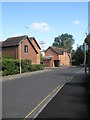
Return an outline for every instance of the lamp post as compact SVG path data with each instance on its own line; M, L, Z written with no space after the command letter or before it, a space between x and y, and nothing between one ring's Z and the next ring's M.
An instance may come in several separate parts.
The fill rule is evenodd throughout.
M21 44L23 41L24 40L20 41L20 75L22 73L22 69L21 60L22 59L21 56Z
M21 73L21 40L20 42L20 75Z

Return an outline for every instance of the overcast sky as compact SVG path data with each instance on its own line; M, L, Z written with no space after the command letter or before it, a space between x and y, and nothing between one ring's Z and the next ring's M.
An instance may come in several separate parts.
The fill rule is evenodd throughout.
M80 45L82 44L84 40L83 39L85 33L88 26L88 2L69 2L49 3L39 3L33 2L35 3L25 2L19 2L11 3L9 2L5 3L3 1L2 6L2 40L4 40L12 36L26 35L30 36L35 37L38 42L43 41L45 42L45 49L49 46L51 46L53 42L55 37L57 37L57 36L65 33L72 34L75 40L75 44L73 46L75 50L76 48L78 43Z

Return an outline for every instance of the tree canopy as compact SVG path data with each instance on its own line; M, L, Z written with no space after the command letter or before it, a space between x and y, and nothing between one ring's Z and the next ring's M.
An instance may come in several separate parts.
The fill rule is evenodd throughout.
M60 35L57 37L55 37L53 45L54 46L67 49L69 52L72 50L72 45L74 44L75 40L74 40L72 35L67 33Z
M81 46L79 47L78 48L75 52L75 50L72 50L72 64L74 65L78 65L83 64L84 60L84 53L81 49Z
M90 52L90 34L88 34L85 40L85 41L88 45L89 50Z

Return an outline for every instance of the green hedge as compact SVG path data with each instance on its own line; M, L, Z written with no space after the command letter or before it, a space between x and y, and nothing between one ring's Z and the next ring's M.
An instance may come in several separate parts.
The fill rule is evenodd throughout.
M46 67L44 65L34 64L33 64L29 67L29 71L35 71L42 70Z
M5 58L3 59L2 60L2 72L3 70L2 75L6 76L4 75L10 75L19 73L19 61L13 59L9 59Z
M20 71L20 64L19 60L4 58L2 60L2 75L5 76L19 73ZM43 65L39 65L35 64L31 65L31 60L21 60L22 72L22 73L27 72L41 70L43 70L45 66Z

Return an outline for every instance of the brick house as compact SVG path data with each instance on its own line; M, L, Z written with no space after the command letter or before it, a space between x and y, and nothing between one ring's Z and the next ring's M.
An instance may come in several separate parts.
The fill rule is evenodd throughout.
M0 60L2 57L2 45L3 41L0 41Z
M27 59L31 60L32 64L40 64L40 56L39 58L40 54L40 48L34 37L32 38L30 38L26 35L23 36L11 37L7 39L7 40L3 42L2 47L2 56L5 57L3 56L8 56L15 59L20 59L20 55L21 55L21 59Z
M71 57L70 53L68 53L66 49L56 47L50 46L45 52L45 56L43 60L43 63L48 67L52 67L57 66L55 67L62 66L70 66L70 57ZM51 58L50 59L50 57L51 57Z
M40 64L40 51L41 49L39 45L34 37L30 37L29 39L35 48L38 53L37 56L37 63Z

